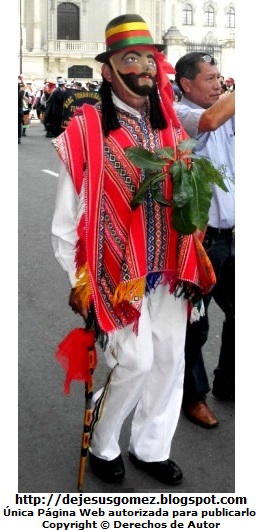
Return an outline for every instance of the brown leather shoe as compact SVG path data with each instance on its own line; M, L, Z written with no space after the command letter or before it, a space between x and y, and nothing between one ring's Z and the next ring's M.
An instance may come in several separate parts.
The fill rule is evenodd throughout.
M188 419L194 423L202 427L210 429L216 427L219 423L217 419L213 413L209 408L205 401L202 400L192 404L183 405L183 410Z

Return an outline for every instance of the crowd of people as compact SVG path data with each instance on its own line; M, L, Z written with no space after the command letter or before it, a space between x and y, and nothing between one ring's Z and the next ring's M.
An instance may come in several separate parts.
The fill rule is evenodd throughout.
M19 74L18 79L18 143L21 144L21 137L26 135L26 131L30 124L34 99L34 93L32 87L32 82L25 82L23 76Z
M203 52L192 52L181 57L173 68L163 56L164 45L155 43L145 22L140 16L130 14L114 18L106 27L106 50L94 58L101 63L102 81L83 84L75 80L69 83L62 77L46 79L43 87L36 90L20 75L18 85L18 143L25 136L33 111L44 126L46 137L53 138L60 160L61 167L52 226L52 243L55 257L67 274L70 284L69 307L83 318L86 331L94 331L96 346L103 349L111 373L104 387L96 393L90 430L89 455L92 472L106 482L121 482L126 474L119 444L119 438L125 418L134 410L128 450L131 462L162 483L174 485L182 481L182 470L170 457L173 438L182 409L189 420L204 428L217 427L219 421L207 405L206 398L210 388L202 351L209 334L208 308L212 297L224 313L224 318L218 363L214 371L212 394L220 400L235 400L235 170L234 166L235 112L235 82L233 78L224 79L220 74L214 57ZM142 147L150 151L167 147L177 150L179 142L190 137L198 140L192 153L210 160L217 169L225 166L225 181L228 193L213 183L208 223L203 232L197 230L191 234L178 233L173 227L169 204L172 197L172 184L170 179L158 184L158 196L150 186L138 208L130 208L133 194L147 174L128 161L125 151L126 147ZM65 104L70 98L73 102L77 94L98 94L89 105L78 105L81 110L63 120ZM200 313L195 322L190 318L193 308L200 306ZM165 198L165 205L159 199L160 193Z
M32 117L35 115L41 122L44 126L45 136L49 138L55 138L65 130L66 122L63 124L63 110L66 100L77 92L85 92L85 101L92 103L96 103L99 98L95 98L95 100L89 99L89 95L93 93L98 93L99 87L99 82L91 80L83 84L83 83L74 79L69 83L63 78L59 76L55 79L52 78L46 79L42 88L36 88L31 81L25 81L24 77L21 73L18 77L18 143L21 144L21 137L26 135L26 129L30 126ZM80 105L82 102L80 98L76 103ZM68 118L69 120L72 116L71 112Z
M44 126L45 136L49 138L53 138L64 132L68 122L71 118L74 111L69 113L67 117L63 115L66 100L76 92L84 92L88 95L85 98L75 102L80 106L84 103L95 104L100 100L98 96L101 82L92 80L83 83L74 79L68 82L60 76L55 79L51 78L45 80L43 87L37 89L32 82L24 80L24 76L21 73L18 77L18 143L21 144L21 137L26 135L26 129L30 126L32 117L39 119ZM227 94L235 90L235 82L233 78L227 78L224 82L224 77L220 75L221 91L221 95ZM170 82L172 87L175 102L179 102L182 96L182 92L175 79L170 78ZM98 97L90 96L96 93Z

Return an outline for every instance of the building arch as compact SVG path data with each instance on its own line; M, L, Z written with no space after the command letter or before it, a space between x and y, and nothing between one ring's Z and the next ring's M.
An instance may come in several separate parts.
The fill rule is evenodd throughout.
M225 24L227 28L235 28L235 9L233 5L231 3L225 10L226 24Z
M193 19L194 11L192 6L190 3L186 2L182 7L182 24L185 25L193 25Z
M213 4L209 3L205 5L203 9L204 15L204 26L210 27L214 27L215 25L215 10Z
M80 40L80 9L75 3L71 2L60 2L57 7L57 39L62 40Z

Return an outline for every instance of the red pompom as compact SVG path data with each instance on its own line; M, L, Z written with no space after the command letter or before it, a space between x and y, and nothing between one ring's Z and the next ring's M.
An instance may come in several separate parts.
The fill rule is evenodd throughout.
M92 380L92 375L97 363L97 359L95 347L95 332L92 330L88 331L83 328L76 328L69 333L58 346L58 350L55 354L56 359L63 367L66 371L66 376L64 384L64 393L70 393L70 383L74 380L79 380L91 384Z

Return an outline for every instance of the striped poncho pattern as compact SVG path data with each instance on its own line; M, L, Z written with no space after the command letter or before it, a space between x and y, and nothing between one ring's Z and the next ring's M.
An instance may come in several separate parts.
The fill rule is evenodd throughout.
M176 147L178 141L184 138L185 133L171 126L161 131L152 129L147 108L140 119L127 112L117 108L120 129L113 131L105 138L102 132L100 104L95 107L85 104L81 110L81 114L73 117L64 133L55 140L58 153L73 181L77 194L83 193L84 201L84 213L79 221L77 229L76 256L77 279L76 290L85 308L93 308L99 328L106 333L133 323L135 330L139 320L142 297L161 283L168 284L171 293L184 296L193 302L211 289L215 281L214 273L208 258L197 235L181 236L171 227L171 208L163 206L153 200L149 191L143 204L132 210L130 203L143 177L143 171L135 167L125 155L124 148L134 146L140 146L152 151L157 147ZM160 186L160 190L169 201L172 195L172 185L169 176Z

